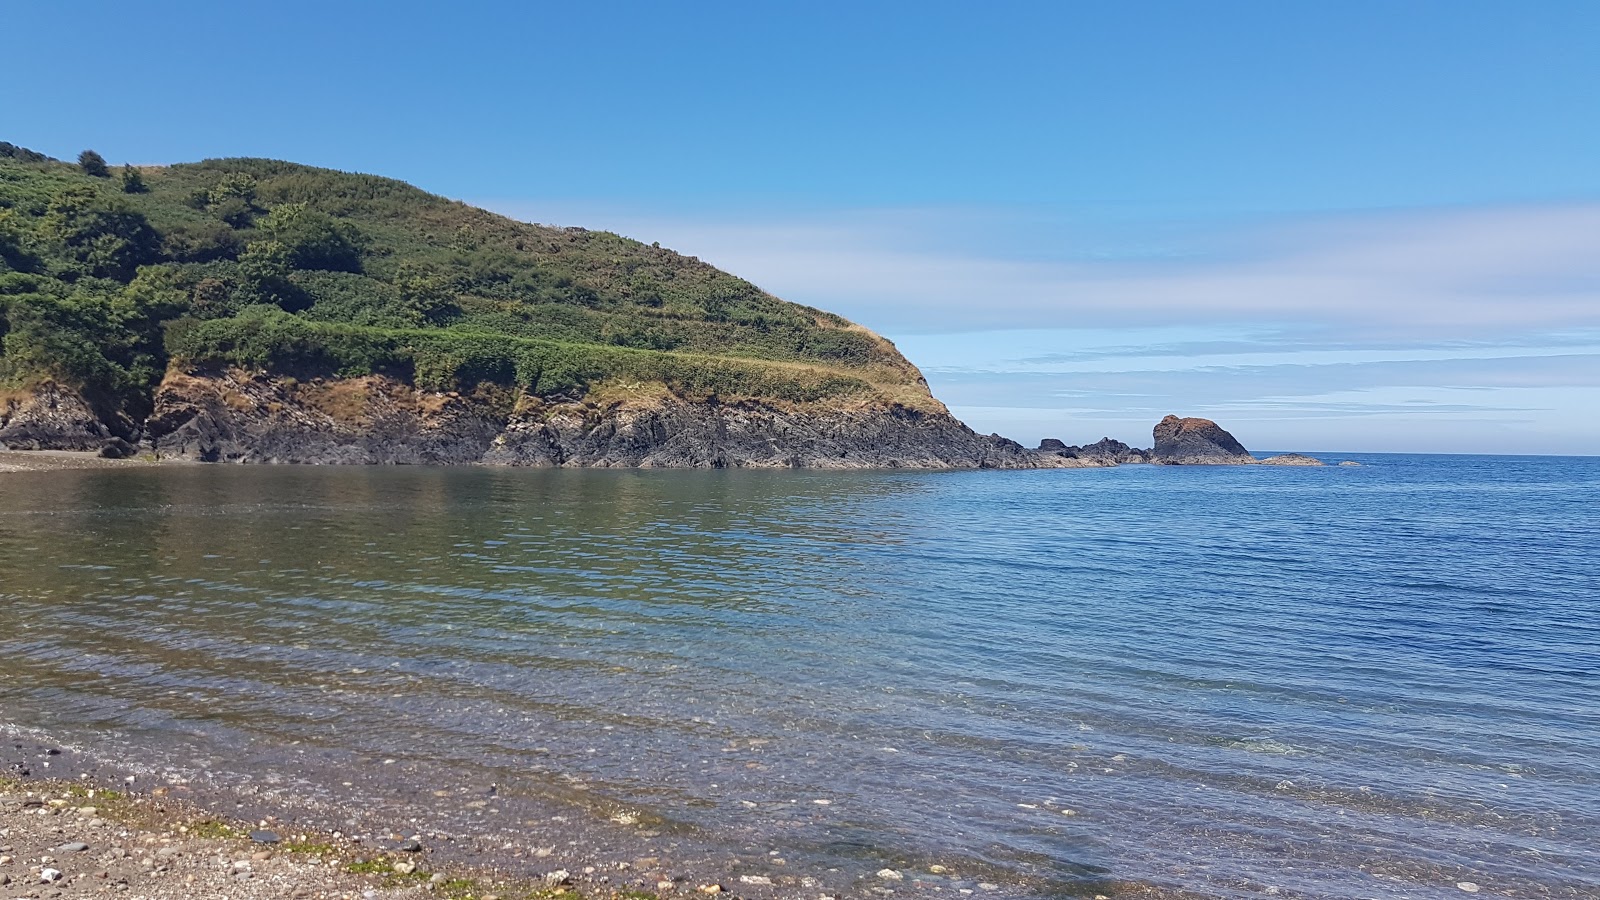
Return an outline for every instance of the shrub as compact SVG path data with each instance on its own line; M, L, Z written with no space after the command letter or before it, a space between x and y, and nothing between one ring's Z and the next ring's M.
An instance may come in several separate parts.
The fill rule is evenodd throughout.
M111 173L104 157L92 149L86 149L78 156L78 165L83 172L93 177L102 178L109 178Z

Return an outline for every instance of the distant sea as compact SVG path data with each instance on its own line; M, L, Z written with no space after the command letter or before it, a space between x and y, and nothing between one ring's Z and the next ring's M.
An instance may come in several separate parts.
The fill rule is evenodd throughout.
M357 800L434 829L515 835L520 822L559 820L634 840L679 840L760 871L819 871L865 887L888 865L939 887L938 865L952 886L1051 895L1124 878L1228 897L1600 896L1600 458L1336 455L1361 468L1150 467L1032 472L857 473L186 467L0 475L0 722L113 757L156 778L241 786L336 808Z

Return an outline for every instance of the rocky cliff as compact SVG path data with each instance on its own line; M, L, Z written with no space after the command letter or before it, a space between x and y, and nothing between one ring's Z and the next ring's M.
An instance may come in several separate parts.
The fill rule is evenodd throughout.
M558 467L1051 468L1110 466L1110 461L1035 453L1001 437L978 435L946 412L922 410L874 400L845 405L794 405L752 400L726 403L677 397L661 386L610 387L575 399L548 399L487 385L472 393L423 391L385 376L301 381L281 376L229 369L171 372L157 391L146 438L161 457L220 462L338 464L481 464Z
M578 396L544 397L489 383L470 391L427 391L390 376L298 378L233 366L170 370L153 397L153 414L142 423L109 414L74 391L51 382L0 400L0 448L88 450L116 457L136 452L135 441L160 458L232 463L486 465L554 467L1039 469L1109 467L1128 464L1321 466L1315 458L1291 453L1257 461L1233 436L1209 419L1167 417L1155 426L1153 449L1140 449L1110 438L1079 446L1048 438L1033 450L998 435L979 435L939 406L908 406L872 396L848 403L786 403L770 400L680 396L661 384L606 384Z
M77 391L51 381L10 396L0 395L0 449L96 451L109 446L120 446L137 433L135 423L116 412L98 408Z

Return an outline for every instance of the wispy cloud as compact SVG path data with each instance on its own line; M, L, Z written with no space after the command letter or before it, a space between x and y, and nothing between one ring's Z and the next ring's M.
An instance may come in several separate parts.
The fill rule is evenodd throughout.
M1147 443L1149 424L1167 411L1221 417L1253 446L1593 453L1600 442L1590 409L1600 408L1600 203L1392 211L1207 223L1063 222L1034 214L937 210L852 211L779 217L682 218L490 204L522 218L604 227L693 254L750 279L779 296L841 313L889 335L925 370L936 393L979 430L996 430L1027 441L1050 435L1074 441L1106 435Z
M1015 255L1001 239L1021 226L997 223L994 214L943 210L852 212L794 220L679 220L574 209L570 215L644 239L656 240L739 273L787 299L834 309L885 331L1277 322L1324 324L1375 335L1428 333L1435 338L1480 336L1505 327L1552 329L1600 324L1600 204L1561 205L1374 212L1185 229L1180 241L1142 241L1125 223L1116 229L1124 244L1083 246L1083 227L1028 218L1030 255ZM499 204L499 209L528 218L551 220L526 206ZM1054 253L1047 253L1049 229L1061 235Z

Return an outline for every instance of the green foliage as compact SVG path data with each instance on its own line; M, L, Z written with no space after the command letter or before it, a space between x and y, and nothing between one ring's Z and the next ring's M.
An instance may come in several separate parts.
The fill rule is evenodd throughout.
M909 396L921 391L917 372L885 342L833 315L779 300L745 281L691 258L609 233L517 223L389 179L256 159L227 159L167 167L123 168L120 184L10 144L0 144L0 381L56 378L140 406L172 359L347 374L383 371L438 389L493 382L542 394L576 394L601 381L658 382L697 396L821 399L883 389Z
M306 295L291 278L293 258L290 248L278 240L263 240L250 243L239 257L237 287L235 293L236 302L242 306L259 305L272 305L288 310L300 310L310 304Z
M0 158L11 159L26 163L41 163L54 161L44 154L0 140Z
M260 230L274 242L282 246L289 264L295 269L361 272L361 235L354 225L334 219L326 214L310 209L306 202L279 204L259 224Z
M331 372L348 377L379 372L408 375L424 390L455 390L483 382L514 386L541 395L575 394L604 379L662 383L684 396L735 398L764 397L802 403L870 392L867 381L825 370L789 368L748 360L567 344L454 329L380 329L315 322L260 305L231 318L206 321L185 318L168 326L166 346L174 356L197 362L273 369L293 373Z
M123 194L137 194L146 193L148 189L139 171L126 163L121 171L121 182Z
M98 178L109 178L111 173L104 157L92 149L86 149L79 154L78 161L79 168L86 174Z
M125 280L131 277L139 265L156 261L160 255L161 236L149 223L144 215L129 207L119 199L107 197L90 185L68 187L51 201L43 223L46 233L61 245L67 257L77 262L83 272L96 277Z

